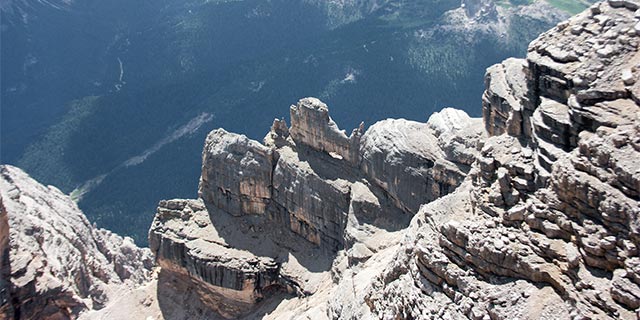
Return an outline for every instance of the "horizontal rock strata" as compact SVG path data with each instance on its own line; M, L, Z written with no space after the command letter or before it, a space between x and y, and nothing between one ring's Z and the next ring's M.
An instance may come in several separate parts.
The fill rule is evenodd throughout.
M150 232L150 246L160 267L181 281L189 283L185 287L195 287L200 293L204 304L223 316L230 318L246 313L250 307L261 299L265 291L295 291L280 273L280 264L271 258L256 256L247 251L233 248L216 236L217 232L212 225L207 211L202 201L192 200L169 200L161 202Z
M398 307L398 312L416 318L430 314L440 317L510 319L516 318L635 319L639 316L638 247L638 231L640 160L640 108L636 83L639 63L637 25L639 4L634 1L609 1L594 5L586 11L544 34L531 44L526 60L509 60L488 69L483 104L483 116L489 139L485 140L478 158L463 185L452 194L422 207L414 222L425 221L407 232L406 251L397 251L399 263L390 265L375 281L365 300L374 313L383 314L387 308ZM396 304L383 297L391 295L401 296L404 302ZM401 289L407 282L420 283L419 289ZM462 193L471 193L467 200Z
M162 269L177 278L201 284L211 301L202 301L226 319L239 316L258 306L268 292L284 292L297 295L313 292L315 287L299 281L300 277L317 279L322 272L298 273L297 277L284 271L288 262L281 259L283 252L317 251L328 261L342 248L349 249L349 255L354 263L364 262L376 251L389 245L373 240L405 225L422 203L451 192L461 183L477 155L477 146L483 134L478 119L471 119L463 112L449 108L432 117L427 124L403 120L388 120L376 124L364 133L362 125L347 137L330 118L325 104L315 98L305 98L290 108L291 128L282 120L275 120L263 144L221 129L213 130L207 138L203 153L203 164L199 190L200 200L173 200L161 202L150 233L151 246ZM216 230L226 224L251 225L250 229L243 229L223 234ZM258 237L264 241L244 249L255 229L267 230ZM319 271L329 271L327 266Z
M408 213L415 213L421 204L453 191L462 181L475 157L475 148L483 131L470 128L478 122L459 111L447 110L427 124L403 120L390 120L379 122L362 135L362 128L355 130L349 139L328 116L328 107L318 99L308 98L291 107L292 126L288 129L284 121L276 120L263 145L244 136L227 132L221 129L215 130L208 136L203 154L203 169L199 194L206 202L234 216L262 214L313 243L333 251L343 247L343 236L351 199L351 185L358 180L365 181L393 199L396 207Z

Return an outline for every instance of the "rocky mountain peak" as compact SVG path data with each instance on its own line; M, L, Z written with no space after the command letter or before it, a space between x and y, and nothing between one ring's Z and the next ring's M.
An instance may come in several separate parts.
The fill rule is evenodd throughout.
M335 122L330 118L328 106L316 98L306 98L300 100L297 105L291 106L290 111L291 125L290 134L295 143L308 146L316 150L328 153L334 157L344 159L349 162L356 163L359 161L358 156L358 151L363 125L353 131L349 138L344 131L339 129Z
M365 131L358 129L349 137L331 120L327 106L317 99L308 98L291 107L291 129L282 120L276 120L264 144L244 143L237 157L224 151L205 152L204 159L237 159L238 167L216 166L217 161L204 161L201 194L208 204L221 210L209 211L212 224L227 216L250 218L255 230L276 229L278 236L260 232L277 246L295 251L291 244L278 241L280 234L306 239L305 245L316 247L333 266L315 271L303 264L296 269L308 279L321 279L330 270L332 286L307 287L294 274L283 272L280 277L287 280L284 292L296 296L295 301L316 301L316 308L280 304L275 313L294 309L297 316L320 310L329 318L406 317L530 319L581 318L636 318L640 300L637 259L639 169L637 76L636 1L605 1L547 32L530 45L527 59L509 59L487 70L482 121L450 107L432 115L426 123L389 119L374 124ZM241 203L260 203L260 215L245 216ZM157 253L175 271L185 262ZM263 170L248 177L264 177L252 182L234 183L252 170ZM152 230L159 241L194 242L188 238L171 240ZM284 271L289 262L275 258L274 263ZM260 286L252 285L241 289L264 293ZM232 269L227 261L214 270ZM250 167L253 160L271 165ZM252 310L260 310L257 299ZM233 236L250 238L249 233ZM193 277L206 282L207 277Z
M637 319L640 315L640 162L640 107L638 84L639 2L628 0L612 0L598 4L548 31L530 45L527 59L508 59L486 70L481 120L449 107L432 115L426 123L401 119L389 119L355 129L349 137L329 116L329 108L317 98L304 98L290 108L291 126L276 119L262 143L222 129L213 130L205 141L198 199L161 200L149 233L150 248L160 269L156 286L157 302L141 308L158 308L165 319L205 318L424 319ZM121 283L145 281L147 264L122 265L143 272L120 273L102 248L92 246L101 233L90 228L58 191L41 187L19 187L34 184L10 166L3 169L2 198L6 211L0 213L0 249L7 250L6 221L10 231L11 282L15 284L26 278L13 272L23 265L52 269L58 282L69 283L65 296L48 299L69 314L101 303L90 288L101 288L105 278ZM91 286L64 276L66 267L83 270L82 263L61 266L23 260L13 243L31 243L38 232L65 231L63 220L41 228L20 229L33 223L10 213L51 211L76 213L73 224L85 225L79 232L84 240L64 256L84 256L82 250L94 252L103 273L83 271ZM144 251L125 245L139 260L146 261ZM30 283L47 283L48 279L32 279ZM36 242L30 247L39 248L47 241ZM93 312L96 318L107 313Z

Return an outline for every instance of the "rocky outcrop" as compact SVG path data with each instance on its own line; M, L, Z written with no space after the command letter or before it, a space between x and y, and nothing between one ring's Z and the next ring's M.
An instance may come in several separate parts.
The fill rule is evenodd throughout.
M12 305L11 300L9 283L7 281L10 277L11 272L10 268L9 251L9 231L8 216L1 197L0 195L0 316L4 319L9 319L14 317L13 305Z
M229 133L222 129L218 129L208 135L203 153L203 167L200 184L199 193L201 197L229 213L238 215L249 214L264 214L271 199L271 180L273 173L274 162L271 150L255 141L249 140L246 136Z
M247 251L236 249L224 242L211 222L209 215L203 202L196 200L172 200L161 202L150 233L150 245L160 267L179 281L185 282L198 291L203 303L222 316L231 318L245 313L268 292L283 291L293 291L294 289L280 273L280 264L271 258L256 256Z
M388 120L377 123L364 134L362 125L347 137L328 116L328 106L314 98L306 98L290 108L291 128L282 120L275 120L271 130L266 136L264 145L237 134L228 133L221 129L215 130L208 135L203 154L203 166L199 195L205 202L234 216L263 215L269 220L334 253L345 245L343 240L352 196L352 185L360 180L378 193L391 198L397 208L410 214L417 212L419 205L451 192L461 183L476 155L476 145L483 132L479 129L473 129L479 120L470 119L464 112L447 109L436 115L427 124L403 120Z
M488 68L485 77L485 91L482 98L483 112L483 118L486 132L490 135L499 135L505 133L516 136L532 130L524 127L523 118L531 116L533 107L528 100L526 88L527 84L527 80L525 72L526 68L526 62L521 59L514 59L512 58Z
M475 159L475 149L483 132L477 126L479 120L470 118L461 110L445 109L440 113L434 114L426 124L402 119L396 120L391 119L379 122L370 127L362 137L361 152L361 167L370 179L384 189L395 200L398 206L409 212L417 212L421 204L429 202L454 190L466 176L470 165ZM442 119L449 119L448 123Z
M485 127L491 137L484 141L480 154L467 179L454 193L422 207L406 234L408 238L397 252L396 260L374 281L364 300L375 314L383 314L393 308L393 313L415 318L427 316L481 319L543 318L552 319L563 318L636 319L639 315L637 254L639 199L638 194L640 121L636 70L638 66L637 41L638 3L631 1L610 1L594 5L588 10L551 30L532 43L526 60L508 60L488 70L483 105Z
M363 133L363 124L358 128L354 130L348 138L345 132L338 129L337 124L330 118L328 107L318 99L314 98L308 98L299 101L297 105L291 106L290 114L291 124L290 135L295 143L308 146L319 151L326 152L335 157L344 159L349 162L354 163L358 162L358 150L360 137Z
M478 119L471 119L463 112L448 108L430 118L428 124L402 120L388 120L376 124L363 134L363 124L348 137L329 117L327 105L314 98L305 98L290 108L291 128L282 120L275 121L263 144L220 129L212 131L207 138L203 154L203 165L199 191L200 200L173 200L161 202L150 232L150 245L163 271L185 287L196 287L206 299L201 302L218 315L227 318L238 317L260 308L263 300L275 292L297 296L304 296L315 292L321 279L325 279L335 256L342 249L347 250L347 259L355 264L363 263L376 252L389 246L388 234L405 226L422 203L451 192L461 183L478 154L476 150L483 133ZM322 260L321 267L310 261L315 259ZM283 258L294 254L296 262Z
M640 220L640 105L638 84L640 4L630 0L611 0L596 5L547 32L530 45L527 59L509 59L488 69L482 101L483 120L470 118L463 112L448 108L432 115L426 123L392 119L375 123L364 133L362 125L348 137L329 117L327 106L315 98L302 99L290 109L291 127L277 119L262 143L220 129L210 132L205 144L198 199L161 200L149 234L151 249L160 268L159 280L128 293L160 311L162 317L176 319L198 318L457 319L635 319L640 318ZM66 317L89 308L98 308L111 296L99 294L106 283L137 283L146 277L134 271L147 265L119 263L120 253L104 243L128 243L113 235L105 242L105 232L90 228L71 202L54 189L37 186L14 168L4 167L1 194L9 218L10 238L9 291L0 291L0 297L13 301L0 312ZM42 219L26 219L43 212L66 213L64 223L57 213L44 229ZM44 295L29 300L17 299L45 283ZM0 216L0 250L7 242L4 210ZM91 313L94 317L120 315L111 304L102 312ZM145 262L143 251L132 247L126 252ZM64 250L58 251L46 246L51 239ZM80 225L73 235L66 231L68 225ZM33 248L46 248L45 253L27 253ZM29 255L48 259L17 259ZM32 243L24 248L13 243Z
M349 318L590 319L635 319L640 316L640 261L638 249L640 194L640 107L638 98L638 2L614 0L598 4L546 33L531 44L527 59L509 59L488 69L482 101L484 124L450 108L433 115L427 123L390 119L372 125L363 135L359 129L349 138L335 127L320 101L307 99L292 108L293 126L289 130L283 120L276 120L262 147L272 150L272 180L264 183L271 190L265 215L241 215L208 209L213 226L226 225L229 219L250 219L233 224L280 232L276 235L259 232L274 245L296 251L287 240L302 236L311 247L329 252L331 282L310 289L283 290L295 296L279 304L269 316L293 315L337 319ZM303 288L305 282L280 268L280 288ZM278 264L282 255L240 246L260 257L273 257ZM303 263L297 270L311 279L325 279ZM266 297L264 289L249 280L250 294ZM241 279L254 279L257 272L247 268ZM391 223L413 215L410 224ZM202 196L211 208L221 208L214 201ZM248 237L249 233L222 238ZM240 154L255 153L247 147Z
M141 284L150 280L150 270L153 265L150 251L138 248L131 239L118 236L106 230L92 227L72 200L55 188L40 185L19 169L9 166L0 166L0 194L3 201L0 219L0 244L5 250L2 259L3 282L0 291L3 300L2 311L6 317L22 319L73 319L85 311L101 309L121 291Z

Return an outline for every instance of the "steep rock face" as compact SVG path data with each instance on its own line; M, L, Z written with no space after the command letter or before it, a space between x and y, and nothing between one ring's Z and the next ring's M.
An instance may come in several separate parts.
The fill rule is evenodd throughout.
M274 199L278 206L279 211L283 211L290 221L284 223L293 231L313 243L335 251L342 246L342 241L350 200L350 185L345 176L333 180L326 177L332 169L339 170L339 168L331 168L332 160L325 156L326 163L318 162L315 168L307 162L301 159L300 155L289 147L278 149L279 159L276 166L273 179Z
M361 168L372 180L386 191L396 201L398 206L410 212L417 212L421 204L429 202L452 191L461 183L469 169L469 165L475 160L475 149L483 132L476 125L478 120L473 120L460 110L446 109L439 114L434 114L426 124L412 121L389 119L374 124L362 137L361 152ZM441 119L452 119L447 122Z
M349 138L338 128L328 115L328 107L318 99L306 98L290 108L292 123L290 130L283 121L276 120L263 145L244 136L230 133L220 129L214 131L208 136L203 153L203 168L199 194L204 201L232 215L261 214L317 245L335 251L341 248L351 200L351 185L360 179L392 198L397 208L409 213L417 212L419 205L451 192L462 181L475 157L475 150L482 132L472 125L480 120L472 120L463 112L447 109L426 124L403 120L388 120L376 123L362 136L362 126L354 131ZM361 172L352 166L363 168Z
M634 1L610 1L594 5L588 10L551 30L532 43L526 60L508 60L488 70L483 103L485 126L492 137L486 140L467 180L454 193L422 207L406 234L407 239L397 252L396 260L373 282L364 299L375 314L382 315L388 312L414 317L433 315L439 317L556 319L561 318L635 319L640 315L638 271L638 216L640 205L638 196L640 123L638 93L638 3Z
M3 254L3 284L2 288L3 304L2 311L22 319L70 319L85 311L104 307L118 292L150 280L150 270L153 264L149 250L137 248L131 239L118 236L106 230L93 228L71 199L55 188L40 185L19 169L9 166L0 166L0 192L3 208L0 222L0 244L8 245L8 256Z
M470 118L463 112L447 108L424 124L403 120L388 120L375 124L363 135L362 126L347 137L329 117L327 105L314 98L305 98L290 108L292 124L289 129L284 121L276 119L263 144L220 129L212 131L207 138L203 154L203 165L199 193L201 200L173 200L161 202L150 232L151 247L164 274L170 275L182 287L195 286L203 298L201 302L218 315L227 318L239 317L260 309L266 299L279 294L302 296L315 293L327 278L336 254L344 248L349 264L365 263L371 256L398 241L389 235L405 227L420 204L451 192L461 183L477 155L477 148L483 132L476 119Z
M291 127L289 131L292 138L297 144L306 145L316 150L326 152L336 157L342 158L349 162L358 163L358 152L359 140L363 130L363 124L358 128L353 130L352 134L347 138L345 131L340 131L334 121L330 118L328 107L318 99L314 98L308 98L299 101L298 105L292 105L290 109Z
M442 319L633 319L640 317L640 257L638 253L640 220L640 105L638 89L640 4L629 0L611 0L597 5L546 33L532 43L526 60L509 59L487 70L483 99L483 123L449 107L431 116L426 124L404 120L384 120L363 133L361 126L349 137L332 122L325 104L310 97L291 107L292 128L276 119L263 144L220 129L212 132L206 140L198 200L162 200L149 233L151 248L161 269L158 280L126 294L150 308L156 307L148 291L156 298L161 317L175 319L201 318ZM4 304L0 310L5 317L70 318L87 309L98 309L112 299L114 285L131 285L147 281L148 253L105 231L92 229L71 201L54 188L41 187L13 167L1 167L0 250L9 248L9 264L4 263L0 295ZM112 303L102 310L82 315L99 318L125 316ZM115 300L129 307L138 302Z
M207 138L203 154L203 168L199 190L200 196L224 210L232 214L264 214L271 198L271 179L273 171L272 151L255 141L249 140L246 136L229 133L221 129L213 131Z
M250 252L230 247L219 234L212 224L204 203L197 200L171 200L161 202L150 232L150 247L156 256L156 260L165 273L171 274L175 281L186 283L184 287L194 287L202 298L202 303L224 317L230 318L246 313L250 307L263 297L265 291L293 290L280 275L280 264L271 258L255 256Z
M431 201L440 195L440 187L433 179L432 170L435 165L435 160L444 158L444 154L437 146L437 141L435 136L429 132L427 124L399 119L381 121L373 125L363 137L362 150L362 169L379 185L397 200L398 204L406 206L408 210L415 212L423 201L423 195L427 194ZM400 144L396 142L401 139L407 142Z
M640 315L640 259L638 255L640 192L640 125L638 91L638 2L614 0L597 5L544 34L530 45L527 59L509 59L487 70L485 92L482 98L483 120L469 118L466 114L449 108L431 116L427 123L391 119L374 124L364 134L359 128L348 138L329 117L327 107L316 99L305 98L291 108L292 127L276 119L263 144L220 130L211 132L205 147L199 200L173 200L161 202L150 233L152 248L174 295L186 295L200 302L203 317L362 319L446 318L459 319L637 319Z
M530 128L523 128L523 118L532 114L523 115L523 111L532 111L532 107L529 102L526 93L527 80L525 72L526 66L526 62L522 59L508 59L503 62L488 68L485 78L485 85L486 89L483 95L482 101L483 105L483 117L486 131L490 135L499 135L505 133L512 135L519 135L524 132L530 132Z

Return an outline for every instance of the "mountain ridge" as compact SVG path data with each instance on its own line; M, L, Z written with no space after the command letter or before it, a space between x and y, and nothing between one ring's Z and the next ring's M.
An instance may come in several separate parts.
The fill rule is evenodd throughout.
M639 70L640 3L635 0L609 0L595 5L546 32L530 44L526 59L508 59L486 70L481 119L469 117L464 111L448 108L432 115L426 123L402 119L386 119L366 129L360 125L348 136L329 115L329 107L317 98L303 98L289 108L291 122L275 119L262 143L222 129L211 130L204 143L198 198L161 200L149 232L150 251L129 245L130 252L154 256L157 267L148 279L150 268L135 261L141 285L127 288L125 298L110 299L98 307L87 304L63 315L102 319L131 313L142 318L199 319L259 318L370 319L385 318L552 319L563 318L636 319L640 313L640 211L640 91ZM14 167L2 166L0 223L0 250L5 249L8 230L10 271L25 260L21 250L35 238L31 232L15 232L24 228L20 206L36 207L25 212L60 216L60 208L70 208L88 233L106 233L92 229L72 201L54 188L41 186ZM5 304L0 311L37 310L40 305ZM75 222L60 219L58 227L35 232L56 232ZM41 295L33 292L18 292L18 302ZM67 279L64 272L52 271L53 278ZM20 283L20 274L11 274L10 283ZM115 269L114 264L101 262L94 265ZM0 287L0 297L6 297L7 287ZM51 301L65 306L65 297Z

